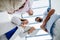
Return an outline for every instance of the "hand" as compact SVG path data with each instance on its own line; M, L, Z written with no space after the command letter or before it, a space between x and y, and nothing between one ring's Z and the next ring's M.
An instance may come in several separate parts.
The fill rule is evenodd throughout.
M28 34L32 33L35 29L36 28L32 27L28 30Z
M45 29L46 23L44 23L39 27L41 28L46 32L48 32L46 28Z
M12 9L6 11L8 11L8 14L13 14L15 11Z
M29 15L33 15L33 11L30 9L27 11Z

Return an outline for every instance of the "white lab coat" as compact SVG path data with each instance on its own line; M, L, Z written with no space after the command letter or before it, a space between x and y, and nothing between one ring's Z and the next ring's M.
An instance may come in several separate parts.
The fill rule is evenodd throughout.
M34 30L32 33L28 34L28 30L31 28L30 26L26 25L26 27L24 28L21 27L20 25L21 25L21 22L19 17L13 17L11 21L12 23L16 24L19 27L18 29L20 30L23 29L22 32L20 31L19 35L21 38L27 36L27 35L34 36L38 32L38 30ZM20 26L20 27L19 26ZM19 28L20 28L20 29Z
M6 12L0 12L0 40L2 39L1 38L3 39L2 40L5 40L7 38L3 35L6 33L16 27L16 25L12 24L10 19L10 15ZM14 35L18 35L18 33L23 32L22 29L23 28L18 27L18 29L15 33ZM13 37L13 35L11 39L14 39L16 36ZM5 39L2 38L3 37L5 37ZM20 30L21 30L21 31L20 32ZM23 38L22 37L22 39L23 39Z
M11 22L11 18L14 16L20 17L21 19L21 14L27 12L25 11L29 10L30 7L28 5L29 2L28 1L23 9L22 8L20 12L20 10L11 15L12 14L8 15L7 12L0 13L1 14L0 17L1 21L0 19L0 36L1 36L15 27L17 25L12 24ZM14 35L16 35L12 37L11 40L13 40L19 32L18 30L20 30L19 28ZM6 9L5 8L1 8L0 12L1 10L5 11ZM10 5L7 6L7 11L9 6L10 9ZM6 1L7 5L8 3L8 1ZM11 8L13 9L12 5ZM5 19L6 17L7 19L8 20ZM21 39L23 40L23 38ZM6 2L4 2L4 3L5 3ZM6 5L5 4L5 6L6 6ZM3 5L3 7L4 7L4 6ZM9 18L9 16L10 16L10 17ZM3 18L2 19L2 17L3 17ZM4 20L5 20L5 21L4 22ZM8 21L8 22L7 23L7 21ZM3 24L4 24L4 25L3 26ZM9 26L10 26L10 27L9 28ZM6 28L6 29L5 30L5 28ZM21 32L22 32L22 31L21 30Z
M0 9L1 10L7 10L14 9L15 10L22 6L25 2L27 0L0 0L0 6L1 4Z
M25 2L27 3L23 6L25 7L19 10L20 12L25 11L26 13L27 9L28 11L30 7L31 9L32 1L33 0L26 0L28 1L24 0L0 0L0 4L1 6L0 7L0 11L6 11L7 10L8 11L12 9L12 10L16 10L19 9Z
M22 39L25 38L26 35L28 35L28 32L25 32L25 31L29 30L32 27L28 26L25 29L20 26L19 26L21 23L20 23L21 22L20 20L19 17L13 17L13 19L11 20L9 19L9 15L7 14L7 12L3 12L3 13L2 12L0 17L3 17L3 18L0 18L1 19L0 26L1 29L0 29L0 40L5 40L6 39L7 40L6 36L4 34L11 30L17 26L18 28L17 31L13 35L10 40L14 40L14 38L16 38L17 35L19 35L21 40ZM31 36L34 36L38 32L38 30L36 30L29 34ZM5 37L5 39L3 39L2 37ZM14 22L15 24L12 23L11 22ZM6 20L4 20L6 18ZM17 24L16 26L15 24ZM5 15L3 16L3 15ZM5 29L5 28L7 28ZM10 20L10 21L9 21ZM25 32L25 33L24 33Z
M11 21L8 13L6 11L4 12L0 12L0 36L4 34L15 27L15 25L11 23Z

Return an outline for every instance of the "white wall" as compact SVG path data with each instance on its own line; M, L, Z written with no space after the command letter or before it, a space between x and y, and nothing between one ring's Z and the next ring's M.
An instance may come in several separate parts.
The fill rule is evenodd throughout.
M57 11L55 12L59 14L60 12L60 0L51 0L51 7L55 9Z

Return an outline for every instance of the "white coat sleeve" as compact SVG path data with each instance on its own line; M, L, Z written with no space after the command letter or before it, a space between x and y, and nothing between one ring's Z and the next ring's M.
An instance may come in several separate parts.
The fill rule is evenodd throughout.
M31 9L33 1L34 0L28 0L28 5L30 9Z
M21 19L20 21L19 17L14 16L13 18L12 16L11 22L15 24L16 25L20 25L21 23Z

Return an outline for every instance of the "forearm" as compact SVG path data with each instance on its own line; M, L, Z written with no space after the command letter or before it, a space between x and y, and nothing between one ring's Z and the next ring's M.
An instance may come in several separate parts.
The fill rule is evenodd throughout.
M46 22L50 19L51 15L53 15L55 11L56 10L52 9L48 12L48 14L44 21L42 22L45 23L43 22L48 23Z
M48 15L43 22L43 23L47 23L47 21L48 21L50 17Z
M52 15L53 15L55 11L56 10L52 9L48 12L48 14L44 21L43 20L43 24L41 26L42 29L47 32L46 28L45 27L47 23L51 16Z
M32 27L28 30L28 34L32 33L35 29L36 28Z

